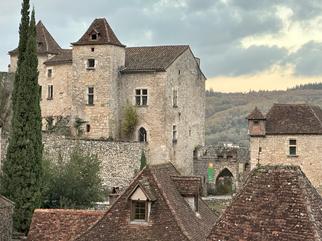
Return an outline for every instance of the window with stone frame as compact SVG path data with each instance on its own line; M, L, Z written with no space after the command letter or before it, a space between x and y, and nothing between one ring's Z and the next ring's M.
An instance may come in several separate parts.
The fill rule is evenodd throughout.
M53 70L54 69L51 68L47 69L47 77L50 78L51 78L53 74Z
M173 107L178 107L178 90L177 89L173 89Z
M54 99L53 98L53 85L48 85L48 95L47 99L50 100Z
M87 103L89 105L94 105L94 87L88 87L87 90L87 98L88 96Z
M87 62L87 69L95 69L96 65L96 63L95 59L88 59Z
M173 143L177 143L177 126L175 125L173 125L172 134L172 141Z
M135 92L135 104L138 106L147 106L148 102L148 90L146 89L136 89Z
M297 156L297 140L295 139L289 139L289 156Z
M147 222L148 220L147 221L148 214L147 216L148 208L148 203L147 201L133 200L131 202L131 221Z

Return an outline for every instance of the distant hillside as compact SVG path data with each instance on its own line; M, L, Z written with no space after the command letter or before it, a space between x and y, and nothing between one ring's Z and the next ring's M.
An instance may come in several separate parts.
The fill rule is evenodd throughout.
M274 103L307 103L322 106L322 83L317 83L315 84L302 85L285 91L264 91L244 93L220 93L209 91L207 91L206 106L206 143L210 144L220 142L230 142L244 146L248 146L247 123L246 117L256 105L263 111L264 115Z

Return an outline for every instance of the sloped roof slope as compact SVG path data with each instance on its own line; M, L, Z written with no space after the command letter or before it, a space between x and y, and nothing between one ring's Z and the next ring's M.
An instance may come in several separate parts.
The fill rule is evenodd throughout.
M39 21L36 26L36 34L37 40L36 38L37 44L37 54L56 54L60 53L62 49L61 48L46 28L41 21ZM14 55L18 53L18 48L15 49L9 52L10 55Z
M266 117L266 134L322 134L322 110L318 106L314 106L306 104L274 104L267 114Z
M232 201L230 206L225 211L216 223L209 236L207 241L220 241L248 240L257 241L261 240L270 241L282 240L303 241L313 241L322 240L322 199L300 168L293 166L263 166L252 171L245 184Z
M46 65L50 65L49 66L61 64L72 63L72 50L70 49L64 49L57 55L56 55L43 63Z
M59 209L36 209L34 212L27 240L30 241L69 241L85 231L96 222L103 216L104 212L100 211L94 211Z
M265 118L261 111L256 107L254 109L247 117L248 120L265 120Z
M125 47L118 39L110 26L105 18L96 18L85 33L77 42L71 44L76 45L98 45L107 44L114 45L122 47ZM91 34L93 33L97 33L97 35L98 35L96 40L91 40Z
M189 49L189 45L170 45L168 46L160 46L138 47L132 47L126 48L125 63L125 69L121 71L124 73L138 72L151 71L164 71L184 52Z
M78 241L142 241L186 241L190 240L197 241L203 241L211 230L216 218L212 212L200 198L199 203L199 218L179 192L174 182L172 181L171 176L177 176L179 174L172 164L162 164L145 168L135 179L130 185L128 189L120 196L106 213L103 218L87 231L76 239ZM142 179L149 182L149 186L155 197L155 201L152 203L149 221L147 224L134 224L130 222L130 206L128 198L129 195Z

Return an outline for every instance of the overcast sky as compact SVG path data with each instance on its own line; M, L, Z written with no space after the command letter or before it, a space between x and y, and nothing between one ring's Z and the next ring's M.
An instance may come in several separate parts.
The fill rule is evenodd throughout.
M313 82L322 82L322 0L165 0L93 0L89 1L79 0L75 1L59 0L33 0L32 3L35 7L37 20L41 19L49 31L60 45L65 48L70 47L70 43L78 40L88 27L95 17L106 17L111 26L121 42L128 46L160 45L171 44L189 44L196 56L201 58L202 69L208 79L206 87L219 91L242 91L262 89L282 89L302 83ZM9 60L7 52L17 46L20 16L21 0L0 0L0 26L2 37L0 48L0 70L6 71Z

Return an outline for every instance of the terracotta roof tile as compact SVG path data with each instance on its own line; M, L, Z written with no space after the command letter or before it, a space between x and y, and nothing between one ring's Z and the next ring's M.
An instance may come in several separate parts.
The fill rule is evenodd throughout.
M36 30L37 34L36 33L37 39L37 53L40 54L56 54L60 53L62 49L61 48L52 36L48 31L41 21L39 21L36 26ZM18 53L18 48L15 49L9 52L10 55L14 55Z
M321 109L317 106L313 106L305 104L274 104L272 108L269 111L266 116L266 134L322 134L322 113Z
M71 210L53 209L36 209L34 212L28 236L28 241L69 241L87 230L91 226L96 222L103 216L104 212L100 211Z
M128 189L120 196L106 213L102 219L86 232L76 239L78 241L99 241L103 240L108 241L185 241L191 240L195 241L204 240L215 222L215 216L202 200L199 198L199 217L190 207L178 190L171 177L179 175L175 168L170 164L161 164L163 165L150 166L144 169L135 179L130 185ZM155 201L152 202L149 222L146 224L134 224L130 222L130 212L129 195L141 180L149 181L149 186L155 196Z
M71 44L76 45L98 45L107 44L114 45L122 47L125 47L118 39L112 29L108 23L105 18L97 18L99 19L95 19L86 32L77 42ZM92 41L91 36L92 32L97 34L97 39Z
M48 66L54 65L70 63L71 65L72 61L72 50L70 49L64 49L57 55L56 55L43 63L46 65L50 65Z
M209 236L207 241L232 240L273 241L278 240L307 241L313 241L322 240L322 199L300 168L293 166L265 166L253 170L247 180L243 187L233 199L231 204L225 211L216 223Z
M189 49L188 45L172 45L168 46L161 46L139 47L134 47L126 48L125 69L121 72L124 73L140 72L149 71L164 71L184 52Z

